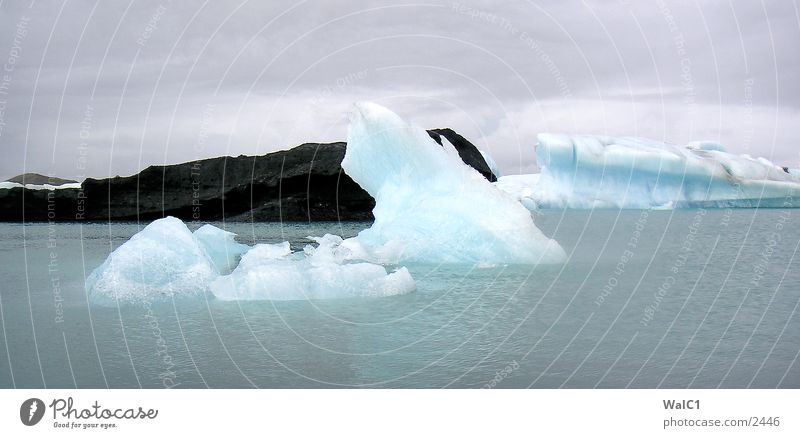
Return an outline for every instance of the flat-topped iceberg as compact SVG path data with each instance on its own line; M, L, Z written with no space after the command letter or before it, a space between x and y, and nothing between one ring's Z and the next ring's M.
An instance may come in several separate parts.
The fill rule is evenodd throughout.
M348 132L347 149L342 165L344 171L376 200L373 225L340 245L339 251L347 251L352 258L388 263L418 262L422 263L529 264L562 262L566 254L556 242L546 237L534 224L530 212L514 199L498 189L472 168L462 162L456 150L446 142L441 148L423 129L406 123L398 116L384 107L370 103L355 104Z
M728 153L716 142L696 142L680 146L640 138L575 135L539 134L536 154L541 173L536 177L510 176L499 179L497 186L510 193L531 208L656 208L711 207L792 207L798 205L793 197L800 192L800 178L766 159Z

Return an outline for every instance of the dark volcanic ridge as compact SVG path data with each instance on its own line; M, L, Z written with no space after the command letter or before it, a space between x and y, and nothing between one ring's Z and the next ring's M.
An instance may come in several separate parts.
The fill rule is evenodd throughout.
M221 157L165 166L150 166L133 176L84 180L80 189L32 190L19 187L0 190L0 221L76 221L151 220L172 215L185 221L214 221L219 220L242 221L323 221L372 219L373 199L341 169L346 149L346 142L331 143L307 143L288 150L257 156ZM428 130L428 134L441 145L442 135L454 146L463 160L491 181L496 180L479 151L474 145L451 129Z

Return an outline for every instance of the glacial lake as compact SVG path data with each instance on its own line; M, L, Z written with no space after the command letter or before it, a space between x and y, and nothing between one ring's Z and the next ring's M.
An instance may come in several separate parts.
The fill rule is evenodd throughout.
M570 257L566 264L554 266L503 266L484 268L469 266L408 266L417 284L416 292L396 297L274 302L266 301L224 302L207 297L110 308L89 304L83 287L86 276L146 223L50 224L0 224L0 387L43 388L202 388L349 387L658 388L800 388L800 264L796 257L800 239L800 210L735 210L615 211L548 211L536 215L536 225L562 245ZM369 223L214 223L238 234L237 240L246 244L290 241L296 250L309 243L305 236L331 233L351 237Z

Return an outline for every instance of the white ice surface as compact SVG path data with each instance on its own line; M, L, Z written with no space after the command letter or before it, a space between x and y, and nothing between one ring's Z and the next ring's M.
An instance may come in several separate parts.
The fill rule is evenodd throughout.
M348 253L348 257L385 263L416 262L420 263L513 264L557 263L565 260L565 253L557 243L543 235L533 222L530 212L512 197L498 189L446 147L439 147L422 128L410 125L386 108L370 103L358 103L353 111L348 132L348 147L342 166L346 173L376 199L374 224L356 237L343 242L339 251Z
M19 183L6 181L4 182L0 182L0 189L9 189L13 188L22 187L33 190L47 190L70 189L78 189L81 187L81 183L66 183L61 185L39 184L26 184L24 185Z

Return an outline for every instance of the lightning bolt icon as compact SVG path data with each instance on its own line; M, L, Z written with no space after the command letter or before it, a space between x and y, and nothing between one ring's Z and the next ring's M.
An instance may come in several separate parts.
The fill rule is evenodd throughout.
M29 416L29 420L30 422L38 410L38 402L37 400L33 400L31 403Z

